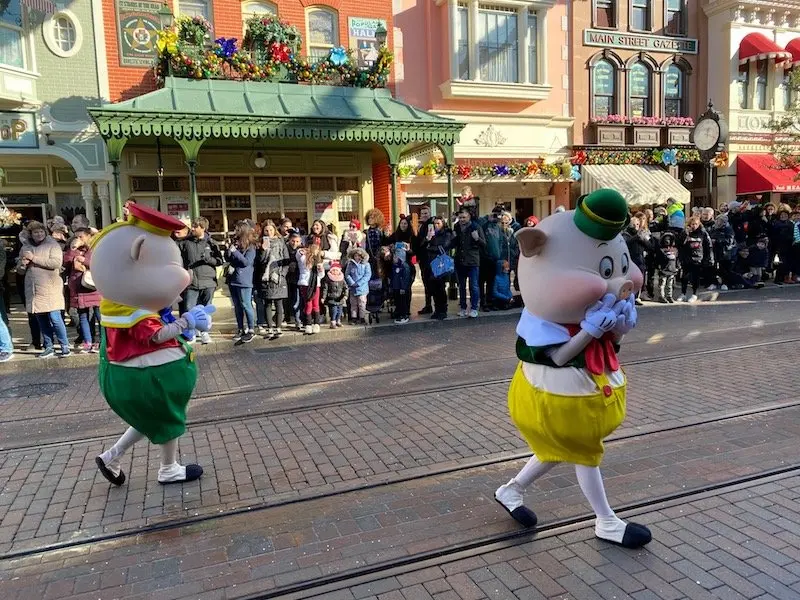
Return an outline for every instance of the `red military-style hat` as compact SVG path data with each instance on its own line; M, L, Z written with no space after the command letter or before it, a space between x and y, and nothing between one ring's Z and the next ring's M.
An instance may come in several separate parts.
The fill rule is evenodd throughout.
M175 232L183 229L187 226L178 219L160 212L145 205L131 202L126 205L129 214L128 219L128 224L139 227L158 235L168 236Z

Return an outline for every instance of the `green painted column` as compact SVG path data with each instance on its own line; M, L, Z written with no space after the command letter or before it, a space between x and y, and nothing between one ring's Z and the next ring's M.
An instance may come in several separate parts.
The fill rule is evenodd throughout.
M451 216L455 210L454 192L453 169L453 164L446 164L447 172L447 200L448 211Z
M178 139L177 142L181 147L184 153L189 173L190 211L190 216L192 220L199 218L200 214L199 200L196 183L196 171L197 161L200 149L206 139Z
M121 190L120 169L120 163L122 152L127 142L127 138L109 138L105 140L113 175L113 200L115 204L115 217L121 220L123 206Z
M390 223L393 228L399 219L397 186L398 186L397 180L398 176L398 167L395 163L390 165L391 173L391 210Z

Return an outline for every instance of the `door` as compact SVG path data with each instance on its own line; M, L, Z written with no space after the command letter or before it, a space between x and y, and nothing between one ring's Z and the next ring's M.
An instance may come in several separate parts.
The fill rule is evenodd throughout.
M515 198L515 221L523 226L527 218L535 214L534 209L534 198Z
M543 219L551 214L551 208L555 200L555 195L549 195L535 198L535 214L539 219Z

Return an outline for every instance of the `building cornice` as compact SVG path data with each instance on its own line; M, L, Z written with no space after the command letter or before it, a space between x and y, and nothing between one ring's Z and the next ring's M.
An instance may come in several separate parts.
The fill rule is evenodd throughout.
M571 127L575 121L574 117L565 117L560 115L546 114L533 114L522 116L518 114L509 115L508 113L498 112L472 111L463 111L439 109L431 109L430 112L438 115L456 120L463 123L477 123L513 125L534 125L550 127L565 128Z
M715 16L725 12L729 13L731 22L737 23L779 28L789 28L793 29L800 28L800 0L711 0L703 4L702 10L709 17Z

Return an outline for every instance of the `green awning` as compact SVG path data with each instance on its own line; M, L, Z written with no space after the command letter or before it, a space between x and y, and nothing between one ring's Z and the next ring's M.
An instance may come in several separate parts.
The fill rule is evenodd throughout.
M236 138L264 138L374 142L380 144L420 144L454 145L464 124L418 109L393 98L388 89L378 89L222 80L196 80L168 78L163 88L127 101L88 109L103 138L130 138L142 136L166 136L179 139Z

